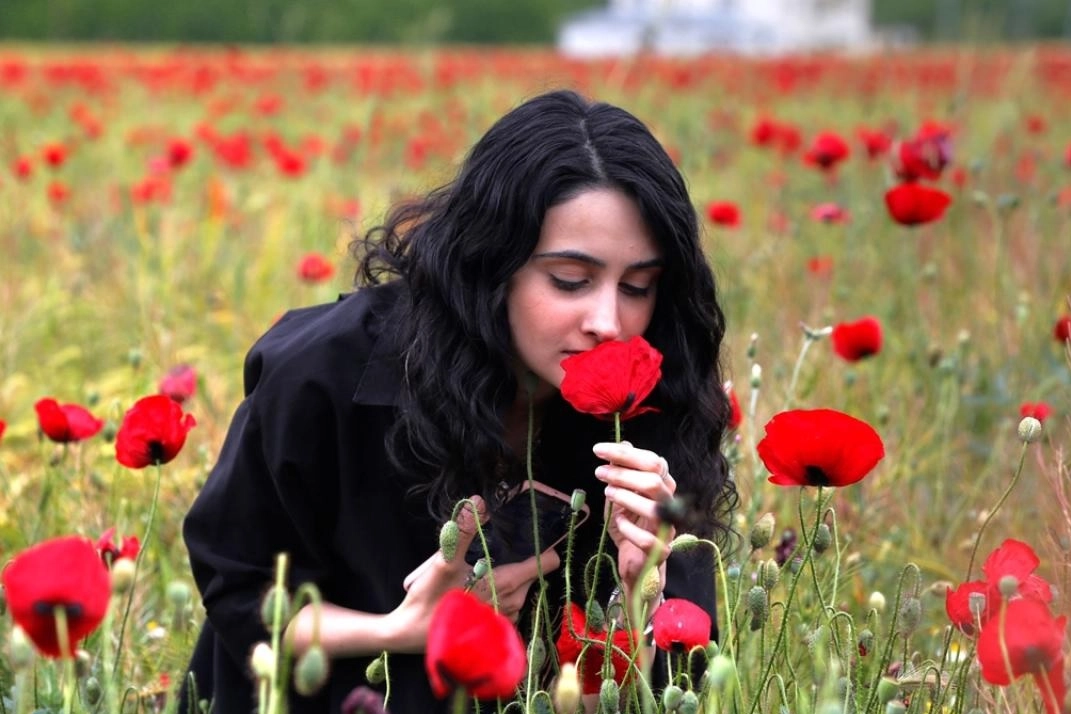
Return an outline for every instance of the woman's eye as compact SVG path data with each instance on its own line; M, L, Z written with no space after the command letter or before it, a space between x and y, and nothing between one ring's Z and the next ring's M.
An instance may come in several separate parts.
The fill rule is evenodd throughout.
M643 287L626 283L622 283L620 286L620 290L626 295L634 297L645 297L649 295L651 291L651 286Z
M587 280L575 280L575 281L563 279L552 275L551 278L552 284L558 289L570 292L582 289L586 284Z

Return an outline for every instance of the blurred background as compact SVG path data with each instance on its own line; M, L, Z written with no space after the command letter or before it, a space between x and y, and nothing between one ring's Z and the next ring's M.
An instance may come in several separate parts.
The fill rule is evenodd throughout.
M1071 37L1071 0L609 0L379 0L227 0L185 0L179 3L153 3L135 0L1 0L0 5L0 40L271 43L554 44L578 54L608 53L621 46L622 37L652 46L660 34L691 34L677 42L665 38L657 49L677 53L724 47L751 52L823 48L844 45L932 42L999 42Z

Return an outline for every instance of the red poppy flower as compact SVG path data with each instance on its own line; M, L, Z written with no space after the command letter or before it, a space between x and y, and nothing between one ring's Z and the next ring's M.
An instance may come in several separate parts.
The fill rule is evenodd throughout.
M964 583L954 589L950 588L946 589L945 605L946 613L951 623L967 635L972 636L976 633L978 623L983 623L987 621L992 612L993 604L992 585L982 580L977 580ZM983 607L977 616L971 610L971 594L978 594L985 598Z
M741 222L741 214L739 208L735 203L727 201L711 201L707 207L707 216L711 222L717 225L733 228L738 227Z
M811 146L804 155L804 161L819 168L824 171L829 171L835 168L837 164L848 158L851 152L850 146L840 135L833 132L821 132L815 138Z
M2 440L3 435L6 429L7 424L4 420L0 419L0 440Z
M704 647L710 642L712 621L709 614L703 609L690 601L680 598L669 598L655 611L652 620L654 642L663 651L689 651L695 647Z
M808 259L806 265L808 272L817 277L825 278L830 276L833 270L834 262L832 256L815 256Z
M44 398L35 403L40 431L51 440L58 443L76 442L92 437L102 429L104 421L96 418L85 408L75 404L60 405L54 398Z
M884 446L877 432L867 423L843 413L829 409L791 410L776 414L765 426L765 436L757 446L757 452L771 474L769 481L777 485L822 486L847 486L864 478L884 456Z
M850 221L850 213L834 201L815 205L810 212L810 215L813 220L829 224L842 224Z
M855 362L879 353L881 349L883 337L881 324L878 319L872 316L867 316L853 322L842 322L834 326L831 336L832 345L836 354L850 362Z
M167 152L168 165L174 169L178 169L186 165L191 159L193 152L193 145L184 139L180 138L175 138L168 143Z
M194 369L188 364L181 364L170 369L158 383L158 392L167 396L181 404L194 395L196 390L197 375Z
M33 161L28 157L23 156L18 158L12 165L12 171L18 179L23 180L30 178L33 172Z
M599 693L602 683L602 670L605 659L607 631L596 632L588 629L583 609L575 603L569 603L568 619L563 618L560 634L556 644L559 663L571 662L577 665L583 694ZM615 682L622 684L628 676L632 641L638 641L639 633L633 632L631 638L627 630L615 629L612 636L611 663Z
M472 594L456 588L446 593L435 608L429 626L425 660L426 669L434 694L440 698L446 697L456 686L463 687L470 696L481 699L508 698L514 695L527 670L525 647L515 627L509 620Z
M944 191L915 183L903 183L889 190L885 195L885 202L890 215L895 221L903 225L912 226L928 223L940 219L951 202L951 197Z
M139 399L126 413L116 436L116 456L119 463L130 468L140 469L150 465L169 463L184 446L188 431L197 423L192 415L184 414L181 405L166 395L153 395Z
M951 129L943 124L930 121L923 124L913 138L900 142L893 152L893 167L897 177L906 182L913 182L923 179L936 181L952 159Z
M100 536L95 545L104 563L109 566L121 558L136 559L140 548L140 542L137 536L126 536L117 542L115 527L110 527Z
M730 405L730 418L727 427L730 431L738 428L742 422L743 418L743 413L737 396L731 382L724 383L724 389L729 399Z
M857 135L862 143L869 159L875 159L883 155L889 151L892 143L891 137L883 131L879 129L871 129L864 127L857 129Z
M1038 683L1048 713L1055 714L1061 711L1066 688L1063 682L1063 650L1067 617L1054 618L1046 604L1029 597L1008 602L1002 615L993 615L983 627L978 639L977 651L983 678L991 684L1006 686L1014 679L1026 674L1032 675Z
M48 184L46 191L49 200L53 206L58 207L65 203L69 199L71 191L69 187L62 181L53 181Z
M646 412L657 411L654 407L641 406L641 402L649 395L661 378L662 355L641 336L635 336L627 341L605 341L592 349L566 358L560 363L565 373L560 388L562 397L578 411L609 420L617 413L622 421Z
M1053 596L1050 586L1045 580L1034 574L1041 561L1029 544L1015 539L1007 539L991 553L981 568L988 582L996 587L1003 576L1013 576L1018 582L1017 595L1037 599L1043 602L1051 602ZM999 588L996 595L999 597Z
M780 125L773 119L766 117L760 117L751 128L750 133L751 140L755 145L763 147L772 145L776 142L780 134Z
M1064 315L1059 318L1054 325L1052 334L1055 340L1059 342L1068 342L1071 338L1071 315Z
M7 605L15 622L23 629L39 651L49 657L61 657L63 648L72 655L80 641L96 629L106 614L111 592L109 574L92 542L83 537L67 536L44 541L17 554L3 571L2 578ZM62 649L57 632L55 614L56 608L62 608L66 614L68 640Z
M297 272L300 279L307 283L318 283L323 282L331 278L334 273L334 266L320 253L313 252L305 255L299 262Z
M66 161L68 154L67 147L61 143L46 144L42 149L42 156L45 162L53 169L61 167Z
M1042 116L1038 114L1030 114L1025 117L1025 126L1028 133L1036 135L1044 134L1047 130L1048 126L1046 119Z
M1047 417L1051 415L1052 411L1052 406L1043 401L1038 402L1025 402L1020 405L1020 416L1023 418L1028 417L1032 417L1043 423Z

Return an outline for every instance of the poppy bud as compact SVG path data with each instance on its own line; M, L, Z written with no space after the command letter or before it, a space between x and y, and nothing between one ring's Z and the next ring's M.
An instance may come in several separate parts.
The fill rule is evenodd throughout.
M84 687L84 691L86 702L89 706L94 707L98 704L103 693L103 690L98 679L92 676L87 678Z
M761 366L755 363L751 368L750 385L751 389L757 389L761 387L762 370Z
M901 635L908 636L916 630L919 625L921 620L922 610L921 601L916 597L908 597L903 601L900 611L900 623L899 632Z
M328 678L328 663L326 655L322 647L314 644L297 660L294 676L294 686L296 691L303 696L310 696L321 688Z
M650 602L655 600L662 593L663 589L660 572L658 568L650 568L644 575L640 585L640 591L644 602Z
M365 671L365 675L366 679L369 683L374 685L382 683L386 680L386 659L387 655L385 651L368 664Z
M670 544L671 550L675 552L688 550L699 544L699 538L693 534L688 533L684 533L677 536Z
M769 559L759 564L759 581L763 588L768 591L772 590L778 583L781 570L774 559Z
M879 680L877 688L877 693L879 704L886 704L899 694L900 689L900 685L895 679L884 677Z
M531 671L537 672L541 670L546 658L546 648L545 644L541 638L536 637L532 639L527 648L527 655Z
M276 606L277 601L280 601L281 613L281 622L286 623L289 619L289 613L290 609L289 596L285 590L272 585L268 590L262 601L261 610L261 615L262 621L266 627L270 628L274 627Z
M543 691L537 691L532 699L532 705L530 711L533 714L555 714L549 696Z
M276 666L276 657L274 652L268 643L264 642L260 642L254 648L252 652L250 662L252 671L258 680L273 679Z
M453 560L457 550L457 546L460 533L460 528L456 521L451 519L444 523L440 529L439 538L439 547L444 559L448 562Z
M600 633L604 631L606 623L606 615L601 605L593 599L587 603L585 610L585 619L588 627L592 632ZM610 605L614 603L614 599L612 596Z
M726 570L726 576L731 580L736 580L740 578L741 572L741 568L738 564L734 564L729 566Z
M874 635L870 629L865 628L860 632L858 637L857 648L860 656L863 657L867 656L873 647Z
M173 581L168 584L166 591L166 596L169 603L176 608L183 608L190 601L190 589L189 585L181 581ZM120 559L120 562L125 559Z
M886 606L886 598L881 592L875 591L870 596L868 604L870 608L880 613L884 611Z
M135 562L129 558L119 558L112 566L110 574L112 592L119 595L127 593L134 583L135 575Z
M570 507L573 513L579 513L583 508L586 501L586 492L582 489L574 489L571 495L570 503Z
M699 710L699 699L695 692L689 690L685 692L677 709L678 714L696 714Z
M34 648L24 631L19 625L13 626L9 637L8 646L8 662L12 671L18 671L32 664L35 652Z
M677 711L678 708L683 698L684 692L679 686L673 685L669 685L664 689L662 700L664 711L668 713Z
M750 625L753 631L761 628L766 621L769 611L768 596L766 591L763 587L756 585L749 590L747 597L747 608L752 617Z
M1027 416L1021 420L1018 427L1018 434L1020 439L1025 443L1034 443L1040 439L1042 432L1042 424L1037 418Z
M107 419L104 424L100 433L103 440L107 443L112 443L115 439L118 432L118 425L113 419Z
M474 583L478 581L488 574L491 568L488 559L485 557L481 557L476 562L473 567L471 578Z
M88 676L91 670L92 662L91 656L89 652L83 649L78 649L75 653L74 661L76 676L81 679Z
M775 526L775 519L772 513L767 512L754 524L750 532L750 542L753 550L757 550L766 546L772 538Z
M618 684L612 678L603 680L599 693L600 711L609 714L617 714L620 709L620 692Z
M816 554L822 554L829 548L832 543L832 537L830 529L826 523L820 523L817 527L812 545Z
M554 689L553 700L556 711L560 714L574 714L580 702L581 696L579 678L575 663L566 662L562 666Z
M971 613L976 619L980 618L986 608L987 598L985 593L979 592L973 592L968 595L968 608Z
M749 360L753 360L757 354L757 342L759 338L758 333L752 333L750 336L746 355Z
M135 347L128 350L126 358L128 363L132 368L137 369L140 367L143 359L143 354L140 349Z
M729 691L735 680L736 674L735 661L723 654L718 654L710 660L705 674L711 687L716 691L721 692Z
M1019 579L1014 575L1009 574L1002 576L998 582L998 588L1002 596L1009 599L1017 593L1019 585Z
M895 699L886 703L885 714L905 714L907 708L903 701Z

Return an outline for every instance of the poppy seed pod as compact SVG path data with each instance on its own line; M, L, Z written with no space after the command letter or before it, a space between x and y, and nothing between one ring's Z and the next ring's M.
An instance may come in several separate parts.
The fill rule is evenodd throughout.
M602 683L599 694L600 711L610 714L617 714L620 709L620 688L616 681L612 679L605 679Z
M115 562L111 569L110 575L111 579L111 585L113 593L121 595L127 593L134 583L136 573L135 562L128 558L121 558Z
M759 630L765 623L769 613L769 607L767 591L763 587L756 585L749 590L747 597L747 609L751 616L751 630Z
M190 588L187 583L180 581L171 581L167 586L166 593L166 597L169 603L172 607L179 608L183 607L190 601Z
M477 582L478 581L488 574L491 568L488 559L485 557L481 557L474 564L471 577L473 582Z
M579 513L583 508L586 501L586 491L578 488L572 492L570 502L570 507L573 513Z
M770 591L776 586L779 581L780 571L779 567L774 559L769 559L760 563L759 570L759 579L760 583L765 590Z
M677 709L677 714L696 714L699 710L699 699L695 692L689 690L685 692Z
M704 675L710 685L715 691L724 692L733 684L736 676L736 669L734 660L723 654L718 654L710 660L706 671Z
M663 692L662 702L665 712L676 712L683 698L684 692L679 686L673 685L668 685Z
M319 690L327 680L328 674L328 660L322 647L314 644L299 658L295 668L294 677L294 686L296 691L303 696L308 696Z
M531 640L527 648L527 655L530 669L534 672L539 672L542 668L546 658L546 646L543 640L537 637Z
M1019 587L1019 580L1014 574L1008 574L1001 576L998 582L998 588L1002 596L1006 598L1011 598L1017 594Z
M886 704L899 694L900 686L896 680L888 677L884 677L879 680L877 691L878 700L880 704Z
M1020 439L1025 443L1034 443L1040 439L1042 432L1042 424L1038 419L1028 416L1021 420L1018 427L1018 434Z
M922 610L922 604L918 597L909 597L904 600L900 610L899 634L908 636L916 630L921 622Z
M457 546L460 533L460 529L456 521L450 520L442 525L439 535L439 547L444 559L448 562L453 560L457 550Z
M813 543L814 552L817 554L822 554L829 548L832 543L832 535L829 526L825 523L820 523L815 533Z
M908 710L904 702L900 700L892 700L887 703L885 709L885 714L903 714Z
M365 671L365 675L366 679L369 683L374 685L382 683L386 680L386 653L384 652L368 664Z
M766 546L772 538L775 527L775 519L772 513L766 512L753 526L749 535L750 543L753 550L757 550Z

